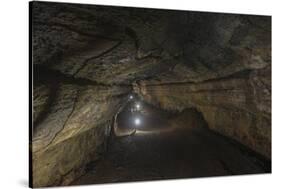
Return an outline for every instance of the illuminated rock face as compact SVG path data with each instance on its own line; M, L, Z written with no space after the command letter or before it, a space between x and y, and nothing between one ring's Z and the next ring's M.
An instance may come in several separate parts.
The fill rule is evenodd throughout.
M222 134L230 137L238 141L269 158L271 157L271 113L270 84L271 82L269 77L270 73L270 69L264 70L253 71L243 76L227 78L197 83L190 83L149 85L149 82L143 82L135 87L135 90L148 102L164 109L182 111L187 108L193 107L202 113L208 124L209 128Z
M89 85L84 86L71 84L66 84L62 82L58 85L56 97L46 112L38 111L37 114L44 113L45 118L34 127L33 141L32 146L33 171L34 183L35 186L57 185L67 185L75 178L83 173L83 169L86 164L99 158L105 149L107 139L109 135L114 116L119 106L124 102L125 98L121 96L127 93L129 88L115 87L93 86ZM34 105L35 109L40 109L35 107L45 103L45 98L36 97L43 88L38 87L39 89L34 91Z
M258 17L228 16L218 16L214 19L201 16L198 23L213 20L202 27L195 22L190 32L192 41L183 51L183 55L172 69L153 78L141 81L135 83L135 91L141 95L143 99L153 104L168 110L177 110L181 111L192 106L202 113L210 128L222 134L233 138L269 158L271 157L271 40L270 19ZM199 32L191 32L194 29Z
M34 186L67 185L83 173L86 164L99 158L104 151L112 124L120 108L127 102L129 94L134 91L144 100L164 109L181 111L192 106L202 113L210 129L233 138L269 158L271 157L271 17L171 11L90 6L82 5L33 2L33 31L33 64L34 68L33 105L33 135L32 140L33 180Z

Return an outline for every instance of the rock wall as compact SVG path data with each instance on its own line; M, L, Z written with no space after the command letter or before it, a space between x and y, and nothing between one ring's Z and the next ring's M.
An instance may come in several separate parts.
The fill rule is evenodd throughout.
M193 107L202 113L210 129L237 140L257 152L269 158L271 157L271 93L270 68L258 70L235 75L225 78L221 78L197 83L159 84L148 85L145 81L135 84L134 89L142 98L148 102L164 109L182 111L188 108Z
M35 112L34 121L37 122L39 113L44 113L44 118L34 126L32 145L33 175L33 183L36 187L41 186L64 185L68 184L83 173L86 164L99 158L105 149L107 138L109 135L114 116L119 108L125 101L125 97L130 88L120 87L112 87L83 85L85 86L64 83L60 83L57 88L56 95L50 107L46 106L50 98L48 94L47 86L41 85L35 86L34 95L34 106ZM45 104L47 111L42 108Z
M194 23L192 20L188 30L189 36L183 34L182 39L187 41L182 50L182 55L177 58L175 65L165 72L159 74L154 77L135 82L134 87L135 91L145 100L153 104L165 109L182 111L187 108L193 107L202 112L210 128L222 134L233 138L251 148L255 151L271 159L271 21L270 17L226 15L220 14L220 15L204 13L206 14L194 15Z
M84 173L87 164L100 158L105 149L106 144L114 118L120 107L126 103L128 93L131 91L131 87L125 79L129 73L122 73L116 77L116 72L121 70L116 69L115 61L118 54L121 59L127 58L132 46L135 51L135 44L128 38L117 39L112 32L104 30L105 22L101 27L97 27L97 18L86 7L66 4L33 2L31 10L32 14L32 30L33 40L32 45L33 57L33 120L31 148L32 154L32 168L33 186L38 187L60 185L67 185ZM123 65L124 69L136 66L125 61ZM138 70L142 72L141 68L148 69L141 64Z
M33 176L34 186L66 185L83 173L85 165L99 157L104 148L113 119L126 101L126 96L133 88L143 99L164 109L181 111L192 106L202 113L210 128L237 140L269 158L271 157L271 17L263 16L206 13L151 9L97 6L74 4L32 2L31 13L32 36L33 94L33 133L32 140Z
M32 165L33 187L38 187L60 185L67 185L84 173L87 164L100 158L105 150L109 134L116 114L122 105L126 103L128 94L131 90L131 86L116 86L100 85L88 80L73 78L73 76L64 74L46 67L38 66L33 66L34 77L33 88L33 130L31 147L32 153Z

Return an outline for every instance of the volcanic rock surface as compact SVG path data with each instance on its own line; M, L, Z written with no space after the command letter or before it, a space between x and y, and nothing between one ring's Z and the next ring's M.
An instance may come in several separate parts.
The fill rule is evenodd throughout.
M33 111L32 155L33 165L33 186L67 185L82 174L87 163L98 160L105 150L110 131L116 116L127 101L129 93L135 92L145 101L162 109L181 112L188 108L194 108L202 114L210 129L234 139L269 159L271 158L271 17L261 16L206 13L150 9L144 9L52 3L33 2L31 10L32 18Z

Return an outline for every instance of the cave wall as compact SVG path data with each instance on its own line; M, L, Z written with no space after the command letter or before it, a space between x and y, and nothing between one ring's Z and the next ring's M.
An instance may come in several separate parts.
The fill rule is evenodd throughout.
M251 148L255 151L269 158L271 157L271 108L270 97L268 89L263 82L270 83L266 70L260 70L239 78L240 77L227 78L203 82L197 83L163 84L165 85L146 85L144 80L140 85L135 85L135 90L145 101L167 110L172 110L183 111L188 108L195 108L203 114L205 120L207 121L209 128L224 135L232 138Z
M33 182L34 186L66 185L82 174L87 163L94 161L100 158L106 147L107 138L109 135L114 116L119 107L126 100L125 97L130 88L122 87L110 87L85 85L85 86L70 84L60 83L56 92L56 97L53 101L51 106L46 111L42 107L48 103L48 87L43 84L36 86L34 92L34 102L35 116L43 112L45 116L34 128L32 145L33 175ZM41 89L45 91L40 93Z
M164 109L181 111L187 108L193 107L202 113L210 128L217 132L234 139L249 147L255 151L271 159L271 21L270 17L239 15L208 15L208 13L200 15L193 15L196 22L190 23L188 33L183 39L187 40L183 47L181 56L177 57L176 64L167 71L159 74L152 78L135 82L135 91L145 100Z
M271 17L263 16L206 13L151 9L98 6L41 2L33 2L31 7L33 86L33 129L32 140L33 176L34 186L66 185L83 173L86 164L99 158L104 149L111 125L118 112L126 102L128 93L132 92L132 83L134 89L143 99L164 109L183 111L192 106L202 113L210 128L235 139L267 157L271 157Z
M131 86L126 82L119 82L125 79L116 77L113 71L118 71L112 62L116 54L115 48L121 44L109 32L107 38L98 33L106 34L101 27L97 27L93 14L88 12L87 8L65 4L33 2L31 10L32 15L33 86L33 122L31 148L32 154L32 167L33 187L61 185L67 185L84 173L87 163L98 160L105 151L107 140L116 114L122 105L126 103L128 93L131 91ZM82 71L88 64L92 65L94 69L86 68L90 71ZM128 52L120 53L121 59L128 56ZM102 65L100 58L106 59ZM114 66L106 68L106 63ZM91 76L98 77L93 79Z
M172 31L168 31L177 14L173 12L158 11L153 11L146 9L135 9L119 7L91 6L80 4L69 4L33 2L32 12L33 14L33 64L37 65L61 72L63 74L70 75L75 79L83 78L101 84L130 85L133 81L150 77L167 69L174 64L173 57L179 49L174 49L172 54L167 51L163 51L161 44L165 42L168 46L170 43L165 40L167 33L172 33Z
M210 129L232 138L251 148L255 151L271 159L271 29L271 19L266 17L244 16L237 17L230 15L222 15L215 18L217 19L208 18L203 16L200 17L199 22L208 21L212 20L213 22L211 26L206 25L201 27L197 24L194 26L198 32L192 33L192 44L183 50L183 55L174 67L167 72L158 75L154 78L135 82L134 89L143 99L155 105L165 109L182 111L187 108L193 107L202 112L205 119L208 123Z
M76 4L32 2L31 10L32 16L32 45L33 83L33 132L31 144L33 167L32 173L33 177L33 186L43 186L66 185L83 173L86 164L99 158L103 151L109 132L110 126L120 107L126 103L126 96L131 90L131 83L136 80L147 78L164 71L174 64L172 56L159 45L165 42L166 34L159 35L170 27L174 17L174 13L169 13L173 18L167 22L167 14L163 11L152 11L144 9L132 9L117 7L92 6Z

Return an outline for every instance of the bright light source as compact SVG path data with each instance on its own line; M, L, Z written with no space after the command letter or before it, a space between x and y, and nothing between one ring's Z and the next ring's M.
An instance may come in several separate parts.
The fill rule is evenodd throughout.
M130 94L129 99L133 99L133 96L131 95Z
M140 104L137 103L136 106L136 107L139 111L140 107Z
M135 125L140 125L140 119L138 118L137 117L134 121Z

